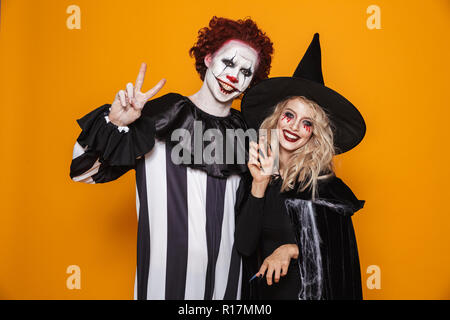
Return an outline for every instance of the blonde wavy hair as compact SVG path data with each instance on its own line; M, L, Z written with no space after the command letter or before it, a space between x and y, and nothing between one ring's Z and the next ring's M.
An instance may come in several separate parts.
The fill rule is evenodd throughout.
M301 192L309 188L312 192L313 200L316 196L318 180L324 179L334 175L332 158L335 154L332 129L330 121L326 113L317 103L302 96L296 96L287 98L276 105L275 110L272 115L266 118L261 125L260 129L266 129L267 141L272 141L270 136L273 129L277 129L278 122L288 103L293 100L299 100L311 108L312 112L312 133L308 142L298 149L293 152L286 166L287 170L282 173L281 178L283 179L281 191L293 190L298 182L299 186L296 192ZM279 150L278 146L272 150Z

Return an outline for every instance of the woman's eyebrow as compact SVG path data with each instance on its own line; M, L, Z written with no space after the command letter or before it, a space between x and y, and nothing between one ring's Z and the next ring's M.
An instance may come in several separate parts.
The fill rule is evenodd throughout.
M297 115L297 113L289 107L286 107L284 111L284 112L288 111L292 112L296 117ZM312 121L314 120L310 117L303 117L302 120L307 120Z
M285 108L284 112L289 111L295 115L297 115L297 113L295 111L288 107L286 107L286 110Z

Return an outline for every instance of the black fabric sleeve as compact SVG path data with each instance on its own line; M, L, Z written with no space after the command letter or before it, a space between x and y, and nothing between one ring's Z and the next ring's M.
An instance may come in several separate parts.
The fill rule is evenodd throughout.
M155 143L154 134L154 123L151 117L142 116L128 126L129 132L119 131L117 126L110 122L106 122L105 118L109 113L110 104L105 104L85 116L77 121L82 130L80 135L77 140L83 148L87 146L92 150L99 153L101 161L106 160L111 166L134 166L137 158L144 155L152 149Z
M96 152L88 149L87 151L73 159L70 168L70 176L73 181L87 183L103 183L115 180L134 167L129 166L111 166L106 162L101 163L99 159L100 155Z
M237 217L235 235L235 244L239 253L244 256L249 256L254 253L258 245L260 238L262 226L262 220L264 204L264 198L256 198L250 193L241 208Z
M346 216L338 214L333 210L327 207L321 206L316 206L317 220L317 227L319 231L321 242L320 246L321 250L323 270L324 292L325 299L330 300L360 300L363 298L362 293L362 286L360 264L357 244L351 216Z
M75 147L79 150L74 152L74 156L70 168L70 177L75 181L91 183L102 183L114 180L135 167L136 159L143 156L153 148L155 142L154 123L150 117L142 116L134 122L128 126L128 130L121 130L111 122L107 122L105 118L109 113L110 105L106 104L85 115L77 121L82 130L77 140Z

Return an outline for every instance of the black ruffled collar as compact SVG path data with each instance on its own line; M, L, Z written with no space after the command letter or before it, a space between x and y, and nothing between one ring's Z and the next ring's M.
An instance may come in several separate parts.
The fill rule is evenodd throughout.
M196 169L204 171L209 175L220 178L225 178L233 174L241 174L247 171L246 163L248 159L247 146L238 145L236 137L226 133L229 128L234 132L238 129L246 130L247 126L239 111L231 108L229 115L222 117L215 116L207 113L199 108L188 98L182 95L174 93L169 93L157 99L152 100L147 103L143 111L142 115L150 118L154 121L155 127L155 137L166 142L166 146L170 147L174 151L183 150L178 154L183 155L183 165ZM218 130L223 138L222 142L211 139L212 141L203 141L204 133L210 129ZM211 163L201 155L212 155L214 161ZM233 159L231 164L226 164L227 152L232 154L227 155ZM238 152L243 153L244 161L238 161ZM192 150L201 150L201 154L196 156ZM235 147L229 150L226 145ZM184 129L178 131L174 133L175 129ZM181 149L180 141L184 142ZM190 143L186 136L190 136Z

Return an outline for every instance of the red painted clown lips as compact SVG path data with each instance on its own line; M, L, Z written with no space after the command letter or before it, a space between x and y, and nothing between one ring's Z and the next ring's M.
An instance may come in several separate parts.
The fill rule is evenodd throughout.
M221 91L226 94L230 94L236 91L240 91L232 85L218 78L216 78L219 84Z

